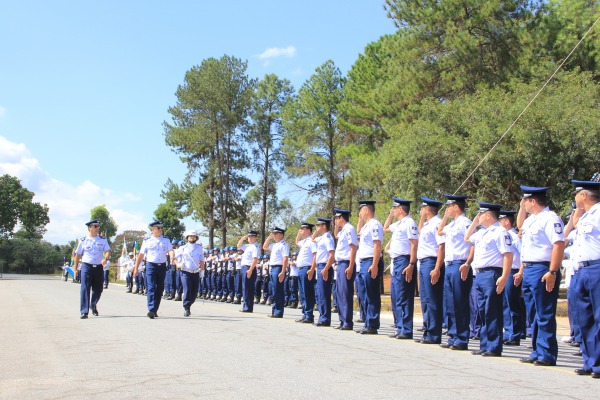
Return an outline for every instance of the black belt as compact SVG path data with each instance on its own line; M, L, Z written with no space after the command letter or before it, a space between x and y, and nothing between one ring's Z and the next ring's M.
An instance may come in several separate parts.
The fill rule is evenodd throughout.
M92 264L83 262L81 263L92 267L102 267L102 264Z
M478 272L485 271L501 271L504 269L501 267L487 266L489 267L478 268L477 270Z
M149 264L157 266L162 266L166 267L166 262L161 263L147 262L147 264Z
M533 265L540 264L544 265L548 267L550 266L550 262L523 262L523 265L526 267L532 266Z
M419 259L419 262L421 262L425 260L432 259L437 259L437 257L429 256L431 257L426 257Z
M583 268L587 267L591 265L600 264L600 259L598 260L594 260L578 262L578 266L581 268Z
M301 266L303 267L298 267L298 269L307 269L312 267L310 266Z

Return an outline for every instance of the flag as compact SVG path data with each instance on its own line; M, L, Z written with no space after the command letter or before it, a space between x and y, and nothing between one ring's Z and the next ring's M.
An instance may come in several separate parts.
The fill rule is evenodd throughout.
M138 246L138 241L136 240L135 239L133 247L134 251L134 257L136 257L139 249Z
M75 245L72 251L71 260L70 266L72 267L74 265L75 253L78 246L78 243L79 239L76 239Z
M122 251L121 255L125 255L127 252L127 247L126 242L124 237L123 248L122 246Z

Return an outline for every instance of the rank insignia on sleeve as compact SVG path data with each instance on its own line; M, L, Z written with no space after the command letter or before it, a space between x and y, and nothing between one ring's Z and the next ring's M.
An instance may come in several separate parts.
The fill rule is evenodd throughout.
M510 236L509 235L505 235L504 237L505 243L507 246L511 246L512 244L512 240Z
M559 223L555 223L554 225L554 229L557 234L562 234L563 232L563 228L561 224Z

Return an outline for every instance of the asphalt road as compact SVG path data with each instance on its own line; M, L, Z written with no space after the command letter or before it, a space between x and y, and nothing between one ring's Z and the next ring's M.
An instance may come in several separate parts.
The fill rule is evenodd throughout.
M269 319L270 307L258 305L253 314L239 314L237 305L200 301L193 305L191 318L184 318L181 302L162 301L157 320L146 318L146 296L126 294L123 287L111 284L104 292L98 307L101 316L79 320L79 285L65 282L55 277L32 277L5 274L0 284L0 399L126 399L133 398L172 399L191 398L295 399L316 398L353 399L495 399L560 398L586 399L597 398L600 381L575 375L572 370L580 365L580 359L572 355L574 348L561 344L557 367L536 367L519 363L518 358L528 354L528 341L518 348L506 348L502 358L486 358L440 348L436 345L425 345L388 338L390 319L383 320L379 336L370 336L294 323L301 311L286 309L284 319Z

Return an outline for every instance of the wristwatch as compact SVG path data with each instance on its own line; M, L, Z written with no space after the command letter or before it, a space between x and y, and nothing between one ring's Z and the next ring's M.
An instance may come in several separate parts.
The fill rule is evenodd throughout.
M553 275L557 275L557 271L548 271Z

